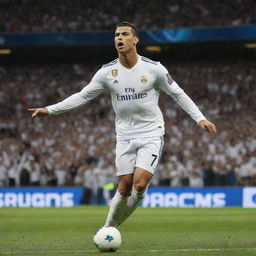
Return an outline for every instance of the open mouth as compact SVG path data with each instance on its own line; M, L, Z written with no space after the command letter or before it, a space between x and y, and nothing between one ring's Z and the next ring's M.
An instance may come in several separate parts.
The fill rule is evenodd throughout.
M123 47L124 46L123 42L118 42L117 46L119 47Z

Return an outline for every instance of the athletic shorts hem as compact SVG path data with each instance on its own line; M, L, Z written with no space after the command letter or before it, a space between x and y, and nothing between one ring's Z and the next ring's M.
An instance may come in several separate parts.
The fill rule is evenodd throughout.
M128 175L129 174L134 174L134 171L118 171L117 173L116 171L116 176Z
M137 165L136 163L135 168L137 167L147 171L154 175L155 171L155 169L150 168L139 164Z

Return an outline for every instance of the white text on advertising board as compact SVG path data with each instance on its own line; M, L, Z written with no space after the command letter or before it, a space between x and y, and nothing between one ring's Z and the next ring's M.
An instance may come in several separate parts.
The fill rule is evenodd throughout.
M143 207L224 207L226 204L226 197L225 193L208 193L204 194L200 193L182 193L178 194L174 193L150 193L152 194L147 194L142 204Z
M72 193L61 193L63 194L55 193L0 193L0 207L52 207L50 206L58 207L72 207L74 204L73 198L74 194Z

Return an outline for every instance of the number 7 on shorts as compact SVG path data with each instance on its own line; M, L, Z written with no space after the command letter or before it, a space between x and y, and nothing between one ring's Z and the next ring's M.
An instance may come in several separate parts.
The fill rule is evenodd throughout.
M152 153L153 158L154 158L151 164L152 167L157 158L157 155L153 154Z

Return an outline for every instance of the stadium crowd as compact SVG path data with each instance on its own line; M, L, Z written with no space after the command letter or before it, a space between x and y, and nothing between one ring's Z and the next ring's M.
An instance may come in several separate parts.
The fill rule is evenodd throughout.
M42 0L38 1L30 0L1 0L0 5L0 32L71 32L97 30L112 30L120 20L133 20L140 30L151 29L158 29L184 27L227 26L236 26L256 23L256 4L254 0L217 0L213 1L207 0L199 0L195 1L189 0L142 0L138 1L134 0L128 0L124 1L118 0L113 1L95 0L74 0L70 1L60 0Z
M61 115L32 119L27 109L33 107L40 107L55 103L78 91L88 83L100 65L100 63L84 63L19 65L1 66L0 72L0 186L83 186L96 195L99 190L106 192L106 184L116 183L114 162L115 156L115 140L114 115L109 94L102 94L91 102L83 107ZM214 139L207 133L201 130L194 121L167 96L163 92L160 98L160 105L165 117L166 127L165 149L157 172L152 181L152 185L204 187L202 186L235 186L256 185L256 120L255 116L256 102L256 92L253 88L255 77L256 62L241 59L234 61L176 61L164 63L174 78L197 104L205 115L217 125L220 134Z

